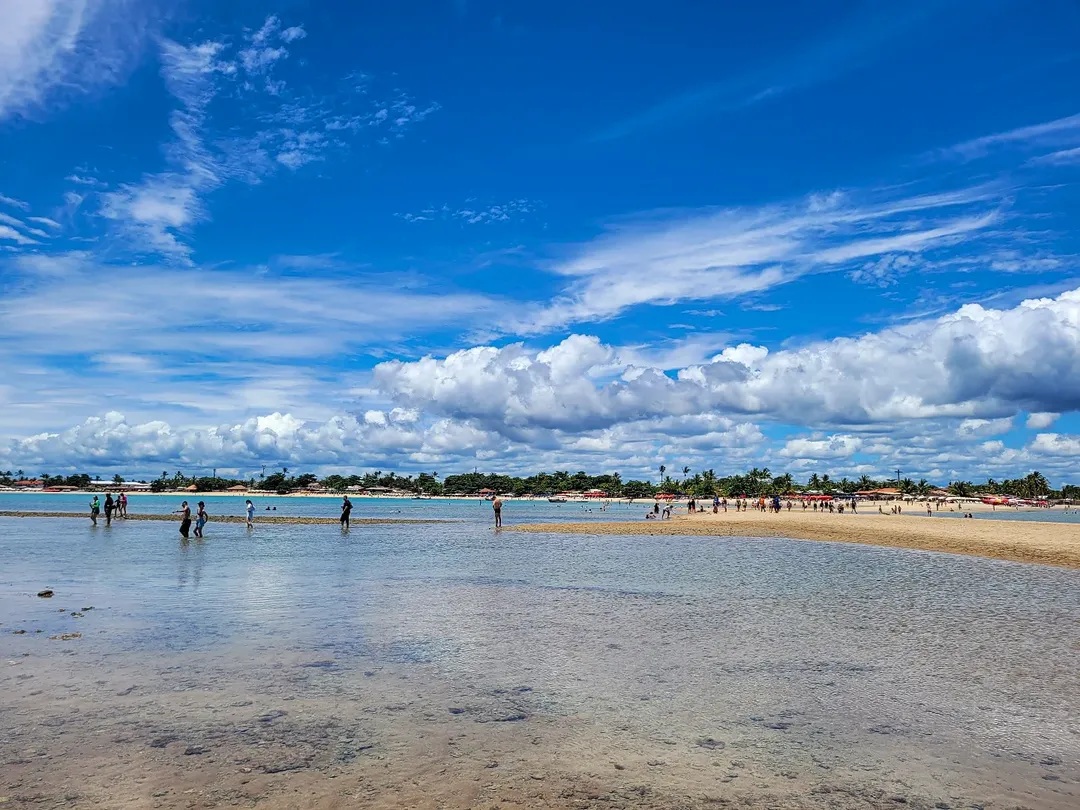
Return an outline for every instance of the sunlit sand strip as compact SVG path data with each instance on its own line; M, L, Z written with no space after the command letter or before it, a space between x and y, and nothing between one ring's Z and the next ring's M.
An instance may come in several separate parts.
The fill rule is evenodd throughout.
M1049 565L1080 570L1080 525L1016 520L996 520L868 514L863 515L807 513L801 511L776 514L759 512L707 514L676 517L670 520L641 520L629 522L589 523L546 523L507 525L508 530L542 533L630 535L693 535L749 537L781 537L793 539L853 543L969 555L1019 562Z
M339 519L331 517L267 516L255 515L254 524L280 524L333 525L339 523ZM350 525L422 524L452 523L452 520L440 519L368 518L354 518L350 520ZM0 517L21 518L75 518L89 521L88 513L33 511L0 511ZM120 524L126 521L148 521L179 522L177 515L165 514L130 514L125 518L114 519L114 523ZM231 516L211 516L211 523L246 523L246 517ZM99 516L98 520L102 525L105 521L103 516Z

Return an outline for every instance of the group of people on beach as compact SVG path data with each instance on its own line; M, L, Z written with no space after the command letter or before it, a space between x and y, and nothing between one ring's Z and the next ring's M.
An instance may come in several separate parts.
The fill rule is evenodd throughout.
M120 492L115 500L111 493L107 493L104 502L104 509L106 525L110 525L114 517L119 519L127 517L127 506L128 500L125 492ZM94 495L90 503L90 515L93 525L97 525L97 521L102 509L102 504L98 496Z

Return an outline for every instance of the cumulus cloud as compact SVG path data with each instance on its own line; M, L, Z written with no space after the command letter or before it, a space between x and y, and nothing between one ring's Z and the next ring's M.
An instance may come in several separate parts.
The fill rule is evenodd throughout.
M465 429L450 430L417 424L406 412L370 412L365 419L341 413L323 422L306 422L289 414L275 413L253 417L242 422L202 428L175 428L163 420L131 424L120 412L108 412L62 432L37 434L17 441L0 454L25 466L48 464L70 466L150 469L154 465L202 465L209 459L229 459L232 465L249 469L261 463L352 466L365 460L381 460L392 454L402 458L417 453L430 458L490 445L493 437Z
M1026 423L1027 428L1032 429L1045 429L1050 427L1056 422L1060 415L1057 413L1038 412L1029 414Z
M714 412L751 415L794 424L872 424L946 417L966 419L959 429L971 436L993 434L1009 429L1011 416L1020 411L1055 412L1080 408L1080 289L1049 299L1030 300L1005 311L970 304L946 316L869 334L776 351L744 344L724 350L708 363L687 367L672 376L655 369L624 366L619 379L595 379L609 373L617 352L594 337L576 335L549 349L532 352L519 343L501 348L480 347L412 362L391 362L375 367L375 379L384 390L403 404L458 418L478 419L493 430L518 433L528 429L598 428L641 418Z

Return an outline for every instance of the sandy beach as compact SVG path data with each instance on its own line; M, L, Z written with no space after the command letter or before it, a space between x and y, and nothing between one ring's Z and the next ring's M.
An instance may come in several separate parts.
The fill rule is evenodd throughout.
M634 522L584 523L554 523L507 525L512 531L585 534L780 537L803 540L852 543L969 555L1012 561L1080 569L1080 526L1049 522L946 518L940 516L879 514L875 511L858 515L810 512L798 509L777 514L756 512L699 513L692 516L678 515L669 520L642 520Z

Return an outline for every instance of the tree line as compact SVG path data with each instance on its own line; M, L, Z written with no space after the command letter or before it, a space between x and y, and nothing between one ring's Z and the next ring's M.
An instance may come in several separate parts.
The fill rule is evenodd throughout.
M321 479L313 473L290 474L289 467L245 480L218 476L185 476L180 470L171 475L166 471L149 483L155 493L193 487L202 492L224 491L237 485L258 491L288 493L319 484L331 491L344 492L351 488L392 490L423 495L478 495L484 490L518 496L599 490L609 497L646 498L661 494L683 495L696 497L793 495L808 492L836 495L848 495L867 490L894 488L906 495L926 498L936 488L925 479L875 479L865 475L855 479L814 473L803 483L789 473L775 475L767 468L755 468L740 474L719 476L712 470L692 471L688 465L670 475L666 465L659 465L657 482L635 479L624 481L619 473L592 475L582 471L541 472L525 477L475 471L442 477L436 472L401 475L379 471L356 475L331 474ZM1021 478L997 481L992 478L983 483L960 480L950 482L945 489L952 495L966 497L998 495L1026 498L1080 498L1080 486L1066 484L1056 491L1042 474L1035 471ZM85 488L101 483L101 477L84 474L53 476L43 473L37 477L46 485ZM0 472L0 484L9 486L25 477L23 470ZM124 479L116 474L110 481L123 485Z

